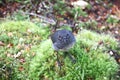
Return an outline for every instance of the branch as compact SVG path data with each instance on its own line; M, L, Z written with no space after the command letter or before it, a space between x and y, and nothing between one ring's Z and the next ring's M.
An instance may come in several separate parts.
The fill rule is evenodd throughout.
M41 18L43 21L44 22L54 25L56 24L56 21L52 19L45 17L44 16L33 13L28 13L22 12L25 14L35 16Z

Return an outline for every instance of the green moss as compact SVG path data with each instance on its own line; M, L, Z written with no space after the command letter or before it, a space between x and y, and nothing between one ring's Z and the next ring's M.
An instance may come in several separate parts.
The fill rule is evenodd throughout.
M8 22L4 22L0 24L0 32L5 32L3 31L12 32L14 31L14 34L19 33L17 32L22 33L24 34L25 33L37 34L35 35L43 36L44 39L48 37L49 34L50 36L50 32L49 28L44 26L44 27L41 25L38 26L32 23L33 22L25 21L6 21Z
M29 65L30 62L32 57L33 57L34 52L37 52L33 50L32 47L37 46L35 47L39 46L41 41L47 38L50 32L47 30L49 30L48 27L38 26L28 21L8 21L6 22L2 22L0 25L0 42L1 40L4 44L4 46L0 46L0 53L3 53L1 54L0 55L0 78L1 80L5 80L12 79L10 80L18 79L16 80L24 79L24 80L28 77ZM21 53L22 54L16 57L13 57L19 53ZM24 61L25 59L25 62L21 62L21 57ZM9 68L13 71L9 72L10 71L6 69L10 69ZM5 66L5 67L7 68L3 69L1 68ZM23 69L24 70L19 70L19 69Z
M64 55L62 54L59 55L61 56L60 58L63 63L62 70L59 70L55 63L56 63L56 57L54 52L51 46L52 46L52 42L49 40L44 41L39 47L40 48L36 51L36 55L33 59L30 65L30 79L37 79L35 80L44 79L48 79L53 80L51 79L58 80L85 80L89 79L102 80L108 80L111 75L115 74L118 68L118 66L114 59L107 54L108 53L103 52L104 48L106 48L106 46L100 46L103 48L95 48L96 45L97 47L97 43L102 40L104 42L109 41L112 45L107 44L110 46L114 46L117 45L117 42L112 38L108 35L104 35L102 34L100 35L96 33L89 31L85 30L81 32L76 36L77 42L73 49L70 50L70 53L75 56L76 60L77 60L76 64L72 64L68 57L64 58ZM90 48L89 49L89 50L86 49Z
M50 66L53 66L54 65L53 60L54 62L54 57L53 53L54 53L53 49L51 47L52 44L50 40L45 40L47 41L44 41L40 44L42 45L36 48L37 47L33 47L33 51L34 49L36 51L36 55L33 59L30 65L30 74L29 72L30 76L30 79L39 79L39 76L43 77L41 76L43 75L44 76L46 73L47 75L50 70ZM50 73L49 76L51 75Z
M33 24L33 23L26 21L8 21L6 22L1 24L0 31L5 31L3 30L12 31L17 31L26 32L27 30L28 29L29 29L34 32L39 30L40 29Z
M100 34L90 31L86 30L84 30L79 33L81 34L77 36L80 40L82 45L80 46L85 46L91 48L92 49L96 49L97 47L98 45L100 50L100 48L104 49L108 48L109 49L116 49L118 45L118 43L114 37L112 35ZM98 44L101 42L104 42L102 44Z
M118 66L114 59L111 57L106 53L109 48L114 49L116 49L118 44L116 40L112 37L109 35L102 34L98 34L94 32L86 30L82 30L76 37L77 42L74 47L70 51L71 54L76 58L76 62L75 64L71 63L70 59L68 57L64 57L64 54L61 52L59 52L60 61L63 63L62 68L60 71L56 63L56 56L54 51L52 47L52 43L50 39L48 39L50 33L50 29L41 25L38 26L28 21L6 21L8 22L1 23L0 26L0 41L4 42L5 46L0 46L0 56L0 60L2 60L0 63L0 67L3 67L6 63L6 70L5 71L10 75L5 74L4 71L0 71L0 75L2 75L1 79L5 80L10 78L10 79L14 80L15 79L19 80L23 79L33 80L31 79L38 80L42 80L46 79L53 80L85 80L89 79L100 80L109 80L108 78L114 74L118 68ZM22 54L16 58L14 58L7 55L14 55L19 53L17 52L21 52ZM22 63L18 60L22 59L21 58L26 60ZM6 45L13 44L10 48ZM31 46L29 50L27 50L26 45L27 47ZM11 69L13 71L9 72L7 69ZM101 41L103 42L100 46L99 43ZM12 33L11 37L8 33ZM23 68L23 71L18 69ZM17 47L20 45L20 48ZM7 76L8 78L4 78Z

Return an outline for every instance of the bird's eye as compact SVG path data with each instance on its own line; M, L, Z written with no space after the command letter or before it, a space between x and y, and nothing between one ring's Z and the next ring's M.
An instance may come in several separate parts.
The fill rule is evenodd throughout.
M68 34L67 33L66 38L69 38L71 36Z
M68 33L67 36L69 35Z
M58 37L59 38L61 38L60 34Z
M58 38L60 40L63 38L59 35Z

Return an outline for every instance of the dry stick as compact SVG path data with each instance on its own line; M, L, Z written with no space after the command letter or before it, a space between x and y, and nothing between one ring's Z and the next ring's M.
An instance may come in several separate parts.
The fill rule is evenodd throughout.
M45 17L41 15L38 15L34 13L23 13L26 14L39 17L40 18L45 22L53 25L57 23L53 20L49 18Z

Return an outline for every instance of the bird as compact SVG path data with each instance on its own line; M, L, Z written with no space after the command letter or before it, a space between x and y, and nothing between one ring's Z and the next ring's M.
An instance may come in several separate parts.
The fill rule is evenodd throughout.
M64 29L62 30L58 30L51 35L51 39L53 44L53 48L55 52L56 50L57 54L57 61L58 65L60 68L61 70L61 64L58 57L58 51L63 51L64 53L68 53L69 50L75 45L76 41L75 37L72 32L72 31ZM74 59L73 58L69 53L69 58L72 59L73 62L76 60Z

